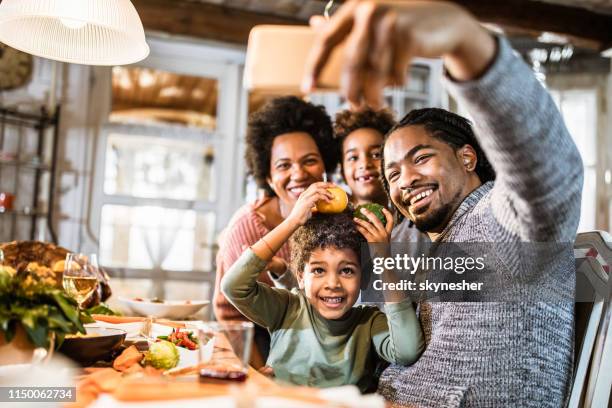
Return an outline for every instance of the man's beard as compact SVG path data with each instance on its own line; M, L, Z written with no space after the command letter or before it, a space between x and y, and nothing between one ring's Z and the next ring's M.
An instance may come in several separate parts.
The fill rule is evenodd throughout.
M416 227L416 228L425 233L432 230L436 229L442 225L448 220L449 214L453 208L453 203L448 203L443 206L438 208L427 214L422 214L425 216L415 217L413 216L409 217Z
M424 233L436 230L440 231L445 228L454 213L459 206L463 199L461 197L461 191L458 191L453 198L439 208L433 210L426 214L421 214L421 217L412 216L408 211L409 217L417 229Z

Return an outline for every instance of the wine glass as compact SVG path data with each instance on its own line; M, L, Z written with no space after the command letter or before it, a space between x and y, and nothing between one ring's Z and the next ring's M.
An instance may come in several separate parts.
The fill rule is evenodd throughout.
M82 309L82 305L86 301L96 288L98 283L97 272L98 267L97 256L93 253L89 258L83 254L69 253L66 258L65 266L63 274L63 286L67 294L76 300L79 308Z

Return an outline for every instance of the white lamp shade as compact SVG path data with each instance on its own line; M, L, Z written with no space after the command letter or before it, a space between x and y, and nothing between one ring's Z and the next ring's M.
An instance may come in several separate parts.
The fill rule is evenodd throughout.
M149 53L142 24L135 8L129 0L3 0L0 4L0 41L14 48L34 55L65 62L92 65L120 65L134 63L147 57Z

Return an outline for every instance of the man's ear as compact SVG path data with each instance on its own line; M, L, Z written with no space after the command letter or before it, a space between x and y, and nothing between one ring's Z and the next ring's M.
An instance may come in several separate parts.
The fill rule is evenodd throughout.
M458 150L458 157L460 161L468 172L472 172L475 170L477 163L477 155L475 149L470 145L465 145Z
M298 285L300 290L303 290L304 288L303 272L301 271L299 272L297 272L297 277Z

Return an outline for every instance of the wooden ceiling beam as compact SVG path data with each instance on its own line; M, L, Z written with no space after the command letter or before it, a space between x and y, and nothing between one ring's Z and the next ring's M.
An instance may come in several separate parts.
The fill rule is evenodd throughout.
M608 48L612 43L612 15L598 13L579 7L571 7L535 1L517 0L492 1L488 0L452 0L470 11L481 21L505 26L540 32L551 32L561 34L581 40L582 44L601 50Z
M306 21L296 18L284 17L227 7L220 5L184 0L132 0L142 20L145 30L158 31L176 35L181 35L242 45L246 45L249 33L252 27L259 24L305 24Z
M191 0L132 0L143 22L145 29L149 30L245 45L252 27L259 24L305 24L306 20L300 14L293 17L275 15L270 11L264 13L239 8L239 2L230 2L230 6ZM562 34L578 41L579 45L599 50L609 48L612 44L612 15L603 14L578 7L572 7L530 0L507 0L501 1L479 0L450 0L463 6L475 15L480 21L497 24L505 28L515 28L536 33L547 31ZM322 5L327 0L321 0Z
M482 22L500 25L502 28L515 29L533 33L536 37L542 32L552 32L567 36L574 40L577 45L602 51L612 46L612 7L609 14L600 13L581 7L573 7L561 4L544 3L539 1L529 0L506 0L502 1L480 0L449 0L466 8ZM336 0L336 3L342 3L344 0ZM325 4L328 0L319 0Z

